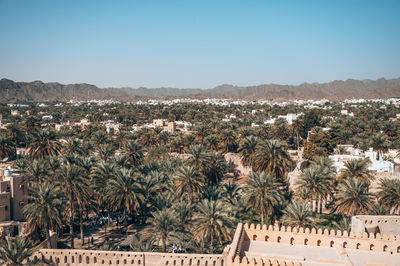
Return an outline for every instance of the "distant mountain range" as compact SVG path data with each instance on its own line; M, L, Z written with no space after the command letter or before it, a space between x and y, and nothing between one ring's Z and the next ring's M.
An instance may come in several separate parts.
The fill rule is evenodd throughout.
M203 98L213 97L214 98L225 98L255 100L260 99L273 100L278 101L300 99L313 99L315 100L325 98L332 100L341 100L351 98L362 98L366 99L400 97L400 78L394 79L388 79L383 78L376 80L359 80L349 79L345 81L334 81L327 83L304 83L300 85L289 85L267 84L252 86L235 86L227 84L222 85L209 89L189 89L167 88L99 88L93 85L83 83L77 84L43 83L42 81L24 82L16 82L6 79L0 79L0 102L10 103L15 102L67 101L72 100L109 99L124 101L129 101L150 98L175 98L180 97Z

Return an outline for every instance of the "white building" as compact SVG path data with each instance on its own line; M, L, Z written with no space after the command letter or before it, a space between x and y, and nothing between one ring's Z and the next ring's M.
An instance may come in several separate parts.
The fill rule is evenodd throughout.
M278 119L281 118L286 120L289 125L290 125L296 120L298 116L302 115L302 113L298 114L289 113L285 115L280 115L279 114ZM272 118L263 122L265 123L263 124L274 124L276 119L277 118Z
M348 155L344 154L336 155L332 155L328 157L332 160L337 171L338 173L341 169L345 168L345 162L356 159L369 159L370 163L368 167L369 171L380 172L385 172L394 173L394 165L392 162L383 160L379 155L378 157L378 152L374 151L371 147L368 152L367 150L364 154L365 155L360 155L360 151L357 149L354 150L354 154Z

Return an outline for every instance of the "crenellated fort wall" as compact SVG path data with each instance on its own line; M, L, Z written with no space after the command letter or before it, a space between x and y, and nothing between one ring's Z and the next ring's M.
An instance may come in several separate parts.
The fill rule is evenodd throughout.
M88 250L50 249L42 249L34 255L31 259L38 259L46 261L53 265L58 265L62 266L67 265L136 265L156 266L161 265L182 265L221 266L225 265L225 259L222 254L211 255L207 254L187 254L165 253L141 252L129 252L107 251Z
M273 246L281 244L282 248L290 251L293 247L302 247L309 246L309 248L322 247L329 252L332 248L340 253L340 257L331 262L340 263L349 259L346 254L346 250L353 254L359 252L359 255L375 253L377 257L391 260L400 258L400 236L369 233L356 234L340 231L303 228L299 228L246 224L239 223L237 227L232 243L225 248L223 253L216 255L137 252L97 251L92 250L42 249L31 258L45 259L55 265L136 265L151 266L162 265L213 266L242 266L246 265L269 266L287 266L310 265L306 258L287 257L276 254L272 256L266 249L264 255L256 257L248 253L251 243L266 245L263 243L274 243Z
M273 226L265 226L244 224L243 229L247 237L243 237L242 246L251 240L264 241L280 243L318 246L327 247L332 247L336 244L340 243L343 248L357 249L371 251L387 252L392 254L396 253L400 253L400 236L389 235L377 233L378 234L371 233L369 234L365 232L356 234L332 230L331 231L318 229L301 228L297 228Z

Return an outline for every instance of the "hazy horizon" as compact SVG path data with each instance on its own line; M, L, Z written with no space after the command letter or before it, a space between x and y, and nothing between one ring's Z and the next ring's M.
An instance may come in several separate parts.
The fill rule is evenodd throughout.
M224 84L243 86L266 84L298 85L304 83L326 83L336 80L394 78L400 78L400 1L393 0L377 1L220 1L121 1L117 2L101 1L22 1L0 0L0 75L5 78L25 82L40 80L44 82L58 82L63 84L84 83L92 84L102 88L137 87L157 88L162 87L207 89Z
M89 83L85 82L75 83L77 82L71 83L64 83L56 81L52 81L36 80L25 81L13 80L6 77L2 77L1 79L6 79L11 80L15 82L22 82L29 83L39 81L45 83L59 83L63 85L85 84L94 85L101 89L117 89L124 88L137 89L141 88L152 89L164 88L183 89L202 89L204 90L216 88L216 87L226 85L237 87L247 87L263 85L271 85L294 86L300 86L303 84L324 84L333 82L338 81L357 80L362 81L376 81L380 79L384 79L388 80L395 79L400 79L400 77L396 77L390 78L382 77L375 79L355 79L349 78L341 80L333 80L325 82L303 82L296 84L291 84L271 83L249 84L239 85L227 83L223 83L215 86L207 88L193 87L185 87L187 88L179 87L164 86L162 87L150 87L140 86L136 87L128 86L121 86L101 87L94 84Z

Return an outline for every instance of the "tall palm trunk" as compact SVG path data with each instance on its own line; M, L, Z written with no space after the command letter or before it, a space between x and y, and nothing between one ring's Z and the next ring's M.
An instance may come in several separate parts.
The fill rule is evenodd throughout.
M210 237L210 253L213 254L213 242L214 236L213 238L213 233L211 230Z
M48 223L46 226L46 234L47 244L47 248L51 249L52 248L51 245L50 231L50 227Z
M166 250L166 236L163 235L162 238L163 251L165 254Z
M79 216L80 222L79 220L80 224L80 231L81 241L82 247L84 244L84 235L83 220L83 212L81 204L80 207L79 214L80 218Z
M72 191L69 196L70 204L70 234L71 242L70 240L71 249L74 249L74 243L73 226L73 202Z
M320 207L319 205L320 209L319 207L319 212L321 215L322 211L323 203L323 199L321 195L319 201Z
M264 206L262 203L261 208L261 225L264 225Z

